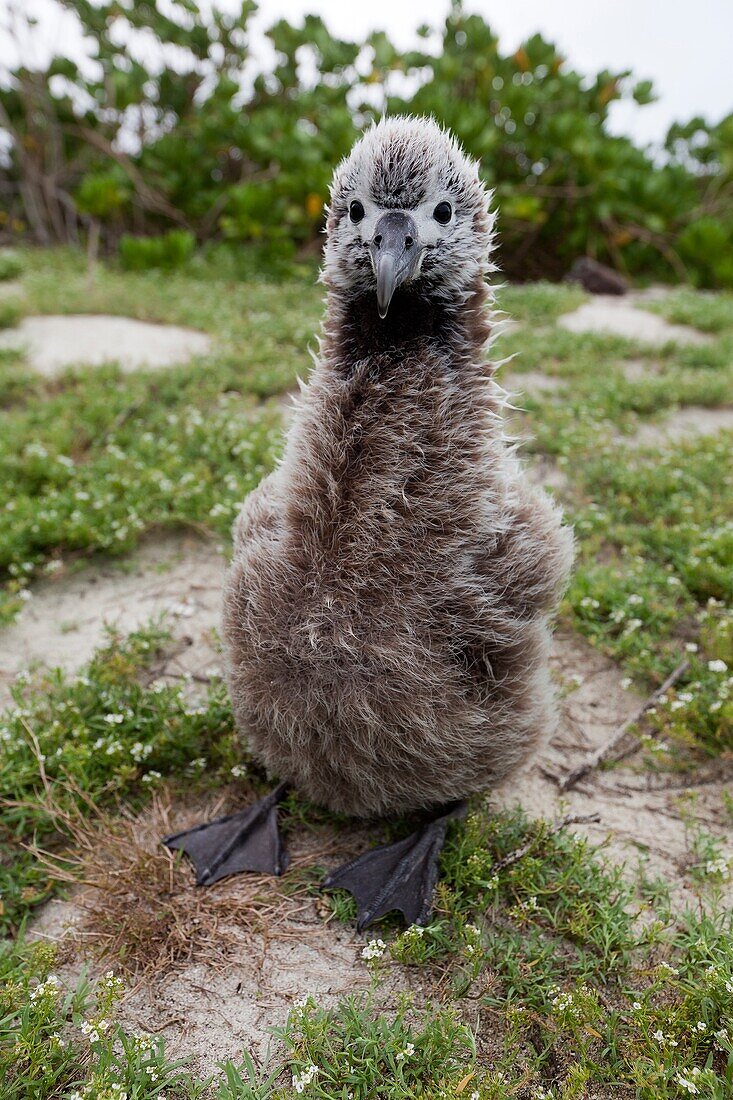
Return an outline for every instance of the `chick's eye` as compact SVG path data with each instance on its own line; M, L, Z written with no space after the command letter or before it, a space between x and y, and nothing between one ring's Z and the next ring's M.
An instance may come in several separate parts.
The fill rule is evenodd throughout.
M350 218L352 222L357 223L363 219L365 215L365 210L363 204L358 200L352 200L349 207Z
M452 214L452 208L450 202L445 201L438 204L434 209L433 216L438 223L445 225L450 221Z

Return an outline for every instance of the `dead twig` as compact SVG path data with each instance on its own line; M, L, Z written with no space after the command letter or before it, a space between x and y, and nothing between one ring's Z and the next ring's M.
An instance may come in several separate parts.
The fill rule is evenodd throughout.
M540 839L546 839L556 834L571 825L584 823L589 824L598 824L601 819L599 813L585 814L572 814L566 815L555 822L548 831L542 834ZM532 850L539 838L533 837L530 841L509 853L493 864L490 871L491 875L496 874L517 862Z
M107 444L120 428L124 426L131 417L142 407L145 402L145 398L143 397L138 399L122 410L114 419L101 441L102 446Z
M167 678L188 681L192 681L207 684L211 684L214 679L210 676L189 672L182 673L165 670L159 674Z
M689 668L689 661L684 659L667 678L622 725L618 727L611 737L594 751L586 755L585 759L562 779L558 783L560 790L564 792L573 787L591 771L598 767L605 760L622 741L630 729L634 727L644 715L659 699L664 693L672 687Z

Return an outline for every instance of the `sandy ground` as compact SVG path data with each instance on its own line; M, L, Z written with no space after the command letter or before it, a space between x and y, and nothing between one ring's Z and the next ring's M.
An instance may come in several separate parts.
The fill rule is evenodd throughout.
M733 407L720 407L686 406L675 411L659 421L643 423L631 438L619 436L619 440L623 442L627 440L633 445L639 447L657 447L702 435L714 435L721 431L733 431Z
M131 1027L166 1035L171 1055L188 1055L198 1073L214 1071L217 1062L246 1048L262 1057L270 1041L269 1029L283 1022L294 999L309 992L324 1004L368 984L368 972L360 953L365 939L348 928L324 922L324 910L317 896L278 892L285 882L254 883L243 875L210 889L205 900L192 887L192 871L185 860L171 879L171 895L183 918L193 920L192 905L232 904L241 917L222 927L234 945L224 958L204 948L162 972L134 983L122 1011ZM600 813L600 824L575 827L606 847L607 855L633 868L639 862L671 884L677 903L695 902L689 877L690 854L683 810L694 801L694 815L705 828L733 842L721 795L728 774L699 774L693 787L670 773L637 770L634 756L623 766L593 774L562 797L556 781L579 761L585 752L603 742L639 705L639 697L624 687L619 669L577 636L557 635L551 664L562 697L558 732L526 771L492 794L496 805L522 804L530 815L552 818L565 812ZM213 670L219 663L214 633L218 622L223 556L215 544L174 536L150 540L121 567L107 563L41 582L15 625L0 634L0 692L6 697L12 677L31 664L49 662L71 670L80 667L103 638L105 622L126 631L158 615L167 617L182 650L167 670L174 676L191 669ZM596 299L560 321L574 331L613 331L659 344L671 339L694 341L705 338L616 299ZM72 980L91 951L89 913L96 905L93 886L67 900L50 902L37 920L32 934L64 943L67 954L65 973ZM291 838L294 863L333 866L371 842L364 828L351 827ZM730 426L731 410L682 409L662 423L646 425L633 442L653 443L681 431L714 431ZM165 830L154 807L134 828L153 859L165 859L157 839ZM516 392L547 392L557 382L535 372L508 376L503 382ZM562 488L566 478L549 460L534 462L532 477L549 488ZM422 978L394 965L387 988L413 988L419 997L431 992L413 985ZM278 918L258 928L253 916L262 897L279 897ZM80 362L78 338L57 331L55 355L70 354ZM186 826L193 807L173 807L174 827ZM133 875L129 905L143 905L142 888L137 898ZM96 349L97 361L107 357L110 343ZM119 358L121 342L114 337L114 357ZM79 319L61 318L44 320L77 323ZM47 357L45 370L56 369Z
M630 295L622 297L599 295L582 305L576 310L559 318L558 325L575 333L592 332L606 333L661 346L670 341L683 344L703 344L711 341L707 335L687 326L670 324L661 317L635 305L635 301L644 300L639 296Z
M23 298L25 293L21 282L14 280L0 282L0 299L5 298Z
M123 561L85 567L67 576L60 574L33 587L33 597L24 607L16 622L0 632L0 707L10 701L9 688L18 673L40 665L75 670L85 663L106 637L106 627L113 627L126 634L154 619L165 620L178 641L191 640L175 662L178 671L203 670L219 664L213 632L217 631L225 560L220 550L212 543L190 536L172 536L147 540L139 550Z
M559 390L568 383L564 379L544 374L539 371L529 371L522 373L512 373L502 374L499 379L500 383L510 394L514 395L520 399L520 405L522 396L553 392Z
M207 353L211 345L210 337L201 332L176 326L152 324L124 317L100 315L33 316L23 319L18 327L0 334L0 347L26 348L30 365L42 375L52 376L73 365L99 365L110 362L118 363L125 372L144 367L167 367Z

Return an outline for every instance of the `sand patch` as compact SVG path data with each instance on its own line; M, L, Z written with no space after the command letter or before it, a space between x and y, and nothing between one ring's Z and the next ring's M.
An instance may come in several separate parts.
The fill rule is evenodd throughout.
M34 316L23 319L18 327L0 335L0 346L26 350L30 366L45 376L54 376L70 366L117 363L125 373L143 367L162 368L185 362L194 357L207 354L211 346L210 338L202 332L173 325L153 324L123 317L103 315L70 315L66 316Z
M194 963L138 983L132 983L120 1013L121 1022L131 1031L153 1033L164 1037L169 1058L185 1058L190 1071L201 1078L216 1072L219 1063L227 1059L238 1062L244 1050L263 1062L269 1049L280 1055L283 1050L271 1034L271 1029L283 1025L295 1002L309 993L321 1007L332 1007L340 998L369 988L370 974L361 955L365 940L349 928L334 922L326 924L313 912L306 912L283 932L272 934L254 933L225 964ZM393 965L378 995L386 1000L390 993L405 989L419 993L418 974ZM72 986L82 970L79 959L56 971ZM58 911L68 909L69 903L51 903Z
M555 677L566 692L560 703L560 719L557 732L526 771L504 784L494 796L501 806L522 805L530 816L553 818L561 813L600 813L601 823L575 827L596 842L604 841L609 857L632 868L644 861L649 875L662 877L671 888L674 901L681 906L695 904L696 888L688 873L691 858L688 829L683 818L684 806L694 794L694 806L688 805L692 815L706 829L724 838L729 849L733 847L733 829L722 797L727 783L733 782L733 773L718 762L710 774L686 775L640 773L630 765L595 771L569 791L560 794L556 781L578 764L586 753L603 744L624 721L635 712L642 700L633 690L625 690L617 666L578 636L560 633L555 639L551 664ZM733 883L727 888L733 902Z
M190 536L171 536L148 540L123 563L108 562L86 566L78 572L39 582L16 622L0 631L0 708L9 701L9 688L18 673L37 666L60 667L68 671L78 670L104 641L107 624L125 633L141 627L152 618L164 617L178 639L190 639L190 646L175 659L178 671L202 670L219 662L211 633L218 628L225 559L215 544Z
M518 398L520 405L522 396L533 396L537 394L553 393L567 384L563 379L537 371L529 371L522 373L511 373L504 375L500 378L500 384L511 394Z
M637 447L654 447L663 446L699 436L715 435L719 432L733 430L733 407L720 407L686 406L672 413L660 421L645 423L630 437L619 437L620 442Z
M13 298L23 299L24 295L24 291L21 281L10 281L0 282L0 299Z
M621 369L624 376L628 381L635 382L643 381L651 377L655 377L663 373L663 369L660 363L642 359L628 359L623 362Z
M597 296L571 313L561 316L557 323L566 330L577 333L595 332L619 336L657 346L670 342L699 345L710 342L710 337L688 326L671 324L659 316L644 309L638 308L627 299L610 296Z

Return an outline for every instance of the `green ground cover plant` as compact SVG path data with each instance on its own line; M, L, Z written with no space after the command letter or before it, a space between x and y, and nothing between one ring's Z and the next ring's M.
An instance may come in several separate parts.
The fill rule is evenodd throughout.
M168 321L198 326L211 333L214 343L211 355L180 368L123 375L118 367L70 369L64 376L43 383L24 370L17 354L0 355L0 575L5 585L0 597L0 621L17 613L31 578L44 569L57 569L60 557L101 551L124 553L148 530L200 524L226 538L241 500L272 466L280 444L280 419L277 407L262 400L296 384L296 371L303 371L318 309L318 291L304 283L281 288L267 281L244 286L211 278L131 276L101 270L93 293L87 291L83 263L73 253L30 254L26 284L30 310L130 313L148 321Z

